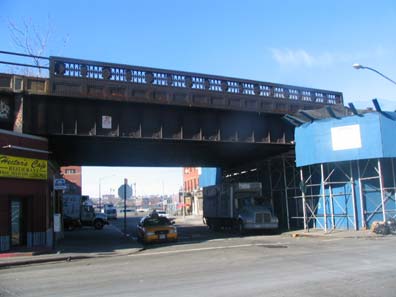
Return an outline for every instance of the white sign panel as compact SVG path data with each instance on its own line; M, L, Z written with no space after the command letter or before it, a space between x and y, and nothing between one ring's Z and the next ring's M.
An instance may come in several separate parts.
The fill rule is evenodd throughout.
M331 128L332 147L333 151L345 150L352 149L357 149L362 147L361 140L360 125L349 125L347 126L343 126Z
M61 232L61 214L57 213L54 213L54 232Z
M112 127L112 117L110 116L102 116L102 128L105 129L111 129Z

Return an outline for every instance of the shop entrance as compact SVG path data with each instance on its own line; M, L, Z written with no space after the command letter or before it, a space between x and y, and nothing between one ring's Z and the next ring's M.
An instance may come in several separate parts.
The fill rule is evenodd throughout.
M26 244L26 232L25 215L26 209L24 200L20 198L11 198L10 204L11 222L11 246L21 246Z

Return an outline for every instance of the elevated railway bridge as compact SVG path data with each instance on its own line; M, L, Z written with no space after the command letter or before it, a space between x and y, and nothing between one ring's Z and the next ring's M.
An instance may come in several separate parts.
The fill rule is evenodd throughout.
M38 57L49 61L48 66L38 66L48 71L48 77L36 77L4 73L0 73L0 128L41 136L48 138L51 157L60 165L145 166L214 166L229 168L286 152L293 148L293 127L281 118L286 114L292 114L300 110L307 110L343 104L342 93L324 90L195 73L57 57ZM29 65L2 61L0 63L21 66Z
M294 143L294 127L283 120L285 114L328 107L336 108L343 105L343 93L220 76L58 57L41 57L0 51L0 58L4 55L11 58L0 61L0 157L5 166L0 167L0 251L23 245L31 246L52 245L60 233L55 232L55 214L62 214L61 192L54 187L60 166L78 165L83 166L210 166L223 168L223 177L230 180L262 182L264 195L271 195L281 225L290 227L289 209L299 212L303 206L287 198L296 196L299 189L293 153ZM13 60L12 57L41 60L48 64L28 64ZM45 75L39 77L23 72L31 67L42 70Z

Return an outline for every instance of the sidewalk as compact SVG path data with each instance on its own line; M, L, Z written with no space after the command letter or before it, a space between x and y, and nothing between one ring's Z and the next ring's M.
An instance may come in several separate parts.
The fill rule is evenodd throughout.
M176 216L175 219L175 223L183 225L183 224L190 225L198 226L199 225L204 225L202 215L187 215L185 216Z
M79 230L65 232L65 238L60 241L53 250L46 248L33 248L31 249L25 248L18 250L2 253L0 253L0 269L6 267L39 263L53 262L58 261L71 261L81 259L100 257L106 257L131 254L138 252L144 247L130 237L124 237L123 233L113 225L106 225L103 230L95 230L91 227L85 227Z

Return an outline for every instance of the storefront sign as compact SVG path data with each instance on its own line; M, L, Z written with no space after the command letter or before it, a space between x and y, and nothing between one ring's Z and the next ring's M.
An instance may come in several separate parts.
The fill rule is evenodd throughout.
M0 177L15 178L28 179L32 179L47 180L47 160L35 159L2 155L0 153Z

